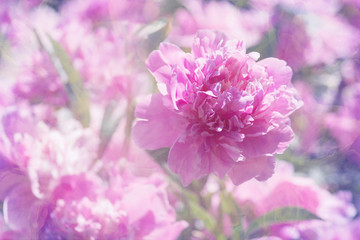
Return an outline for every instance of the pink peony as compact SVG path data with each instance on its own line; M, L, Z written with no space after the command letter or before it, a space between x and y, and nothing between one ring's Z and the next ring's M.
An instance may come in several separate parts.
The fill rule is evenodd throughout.
M320 187L311 179L294 175L294 168L288 163L279 161L274 176L265 182L261 183L250 181L242 185L235 188L228 183L228 191L232 192L239 205L248 207L247 211L251 212L256 216L260 216L274 209L287 206L296 206L304 208L314 213L322 219L322 221L316 220L306 221L298 223L280 224L271 228L271 234L285 239L334 239L326 237L338 232L343 228L346 232L350 233L349 229L344 228L351 224L352 219L356 214L356 210L351 201L351 192L340 192L336 194L332 194L325 189ZM332 229L338 229L333 232Z
M76 0L74 1L70 1L65 3L61 10L61 14L67 18L71 19L77 18L83 21L89 21L95 26L111 24L118 21L129 21L141 23L145 23L153 21L159 16L159 12L160 10L158 1L148 0L139 0L135 1L131 0L92 0L86 1Z
M342 63L341 67L341 71L342 79L348 84L352 84L358 82L360 79L360 54L358 53L354 58L348 59L347 59Z
M48 39L49 35L57 41L65 50L71 59L71 63L79 73L84 84L84 88L88 91L91 101L105 103L111 100L127 99L130 101L135 95L143 93L150 86L143 64L134 53L144 48L138 46L132 47L134 35L111 26L102 26L94 27L86 21L73 17L61 22L57 20L61 17L41 6L34 14L21 16L21 21L14 16L8 16L11 21L12 38L21 40L10 49L14 52L14 60L8 62L8 67L13 70L9 79L14 81L12 90L17 101L28 100L31 104L44 103L58 107L69 106L68 92L66 88L67 78L59 71L59 67L53 61L48 52L40 47L34 33L34 28L46 49L51 49ZM22 21L32 23L25 26ZM22 55L21 60L16 56ZM110 7L105 4L105 8Z
M286 149L293 137L288 116L294 111L301 106L301 102L297 97L296 91L290 83L292 72L285 62L274 58L269 58L256 62L259 54L255 53L247 54L242 41L229 41L222 33L206 30L198 32L195 38L191 53L185 53L176 46L168 43L162 43L159 50L152 52L147 61L147 66L156 78L160 94L155 94L138 105L135 114L138 119L133 129L133 137L140 147L151 150L166 147L170 147L168 163L171 170L180 175L183 184L185 185L210 173L214 173L222 179L227 173L236 185L253 178L264 180L272 175L274 166L274 154L281 153Z
M357 29L350 25L339 15L335 14L336 5L328 9L326 5L332 6L326 2L309 1L308 6L296 3L292 3L292 1L285 1L281 7L274 8L273 21L277 31L277 37L276 56L286 60L293 69L299 69L305 66L311 66L325 64L325 65L332 64L338 59L352 57L358 48L359 42L359 33ZM334 32L339 32L336 38L332 38ZM299 8L303 10L299 14Z
M169 38L171 41L184 47L191 47L193 39L197 31L201 29L208 29L220 31L225 33L232 38L240 38L244 39L248 46L253 46L259 42L264 32L268 30L270 26L270 14L265 11L260 11L256 9L240 9L234 5L226 1L208 1L206 2L202 0L181 0L185 8L180 8L175 12L174 19L174 26L169 34Z
M254 181L250 181L240 186L235 187L228 183L228 191L232 192L235 198L241 204L250 201L255 215L260 216L270 211L280 207L291 206L296 206L304 208L316 214L323 219L334 223L343 224L349 222L352 217L356 214L356 210L351 203L351 193L347 192L341 192L337 194L331 194L325 189L318 186L312 179L304 177L296 176L292 165L286 162L277 161L276 172L272 178L266 181L261 183Z
M169 205L166 192L166 185L161 177L154 175L146 179L129 176L119 177L110 183L111 187L107 187L105 183L95 176L82 174L80 175L64 177L53 193L53 198L54 208L49 215L48 221L40 233L41 239L52 239L56 236L65 238L88 239L175 239L188 224L183 221L176 221L176 217L174 209Z
M295 133L298 138L298 144L297 149L304 153L316 153L320 151L319 139L321 136L324 127L323 126L324 122L323 121L329 107L325 104L322 104L315 96L315 92L312 86L304 81L298 81L293 84L298 91L304 103L303 107L298 111L292 115L292 125Z
M360 100L360 83L356 83L346 87L342 93L342 98L343 104L336 113L330 113L325 117L325 122L331 133L338 142L341 149L344 149L351 146L354 142L360 135L360 131L359 127L360 121L360 105L358 104Z
M65 106L68 102L68 98L65 91L64 84L61 80L59 75L50 59L49 55L43 51L35 51L32 56L27 59L22 61L21 70L16 77L16 82L13 88L13 92L17 101L26 100L32 104L37 104L42 102L54 106Z
M354 236L351 226L359 225L352 219L356 214L356 210L354 206L351 202L351 192L344 191L333 194L323 188L318 186L311 178L296 176L292 165L286 162L278 161L276 167L275 173L269 180L259 183L253 179L239 186L235 186L229 181L225 182L226 191L232 195L243 213L243 226L248 227L250 222L259 217L268 213L273 210L284 207L301 207L319 216L323 220L313 220L297 222L291 222L279 224L275 224L268 229L267 233L271 236L275 236L285 240L296 239L337 239L332 237L341 233ZM221 204L222 199L218 193L220 187L218 179L210 177L205 186L202 193L206 196L211 196L211 206L212 214L217 215L217 210ZM232 231L230 219L226 218L224 220L223 230L229 236Z
M347 158L351 161L355 163L360 164L360 134L359 136L350 147L347 152Z
M95 163L97 156L98 138L90 128L83 129L78 122L71 119L59 119L57 125L52 128L42 122L32 109L14 108L6 108L3 114L0 134L0 199L3 203L4 222L9 229L5 236L15 235L14 239L112 239L175 239L187 225L185 221L176 221L176 213L168 201L165 182L161 175L153 175L147 178L137 178L119 167L111 172L102 167L104 163L100 159Z
M25 173L20 170L17 166L13 164L4 156L0 152L0 201L3 203L2 212L4 216L4 225L0 235L0 239L36 239L37 233L44 224L47 213L47 203L37 198L32 194L30 183Z
M64 120L62 127L59 123L58 129L51 128L42 121L34 117L36 111L22 108L14 108L6 112L2 117L2 126L4 133L1 132L0 145L0 153L4 155L12 163L16 165L29 177L33 194L40 199L47 198L62 176L72 174L77 174L90 171L97 156L98 139L94 132L90 129L82 129L80 123L72 119Z
M343 6L342 12L345 16L349 22L351 24L357 28L360 29L360 1L358 0L341 0L341 3L342 1L344 5Z
M128 54L135 49L128 46L127 37L111 28L100 27L96 29L92 29L81 21L73 20L59 27L60 35L57 40L63 45L71 57L74 66L79 72L84 82L85 87L89 92L93 102L106 102L112 99L130 99L135 96L144 92L148 86L147 82L148 78L145 74L145 68L140 69L138 60Z

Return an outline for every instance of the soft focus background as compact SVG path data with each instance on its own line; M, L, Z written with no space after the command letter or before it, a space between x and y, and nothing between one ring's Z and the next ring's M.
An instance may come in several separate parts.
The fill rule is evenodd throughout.
M177 0L26 0L10 1L0 0L0 113L1 117L0 162L0 197L2 204L0 231L3 239L307 239L360 239L360 128L360 0L231 0L227 1ZM166 166L168 149L145 151L136 146L131 137L135 105L146 95L157 92L155 80L144 65L148 55L164 41L178 45L186 52L190 51L195 34L200 29L220 30L230 38L243 40L248 52L260 52L260 59L275 57L286 61L293 71L292 82L302 99L304 105L291 116L295 138L284 154L278 155L274 175L265 182L251 180L236 187L228 179L220 180L212 175L183 188L177 177Z

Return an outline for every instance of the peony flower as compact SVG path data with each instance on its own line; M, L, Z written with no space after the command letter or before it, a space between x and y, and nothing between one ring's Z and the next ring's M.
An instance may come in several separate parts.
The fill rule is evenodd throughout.
M59 129L51 128L36 117L33 109L15 108L7 111L2 117L2 124L3 132L0 139L0 152L12 163L16 165L29 177L33 194L40 199L47 198L58 183L59 179L65 175L76 174L90 171L97 156L97 152L98 138L91 129L82 129L80 123L72 119L67 119L62 127L59 123Z
M345 149L351 146L354 142L360 135L360 131L359 127L360 121L360 108L359 104L360 98L360 83L354 83L344 88L342 92L342 98L343 106L340 107L336 113L330 113L325 117L325 122L330 131L330 132L337 141L341 149Z
M336 194L332 194L325 189L317 185L312 179L295 175L293 166L289 163L282 161L278 161L276 168L276 172L272 178L266 181L261 183L254 181L250 181L240 186L235 187L228 183L228 191L231 191L239 203L251 202L253 209L255 215L260 216L270 211L280 207L291 206L296 206L304 208L316 214L324 220L339 224L348 223L356 213L356 209L351 203L351 192L340 192Z
M339 236L340 233L353 236L353 231L351 226L358 226L358 222L351 219L358 213L351 201L351 192L343 191L333 194L316 184L311 178L296 176L292 164L282 161L278 161L275 173L271 178L266 181L259 183L253 179L239 186L234 186L229 180L225 184L227 192L232 194L238 205L244 214L244 226L248 226L251 221L276 209L283 207L301 207L319 216L323 220L312 220L297 222L291 221L287 223L275 224L268 229L267 233L271 236L278 237L282 239L339 239L332 236ZM209 194L213 196L211 200L212 211L215 216L218 208L221 204L221 199L218 193L219 183L216 178L210 178L209 177L202 194L206 195ZM230 221L226 217L223 225L224 231L227 235L231 235L232 230Z
M347 158L351 161L355 163L360 164L360 134L350 147L347 152Z
M345 191L332 194L325 189L320 187L311 179L294 175L294 170L290 163L279 161L277 167L276 172L273 177L265 182L261 183L250 181L236 188L228 184L229 188L228 190L233 192L235 198L240 205L245 205L251 208L251 210L256 216L260 216L274 209L287 206L296 206L304 208L320 217L323 220L318 220L304 221L299 223L279 224L271 228L271 234L285 239L332 239L327 237L331 229L340 229L350 224L352 219L356 214L356 210L351 201L351 193Z
M298 138L297 140L298 144L297 149L304 153L315 153L319 152L321 148L319 142L323 129L323 121L329 107L325 104L321 103L315 96L315 89L309 84L304 81L298 81L293 84L298 91L304 103L303 107L298 111L291 116L292 122L292 126L294 130L295 134Z
M14 239L28 238L33 239L170 239L176 239L181 232L188 224L183 221L176 221L176 213L168 201L165 182L161 175L152 175L147 178L137 178L119 167L111 172L101 167L105 164L100 160L95 164L97 157L98 138L90 128L83 129L78 122L71 119L59 119L57 125L50 127L40 120L42 116L37 116L32 109L16 108L12 109L8 108L3 112L0 136L0 199L3 203L4 222L9 229L5 236L17 235Z
M280 6L273 9L273 23L276 28L277 36L275 55L280 58L285 59L291 67L295 70L302 68L305 66L326 65L332 64L338 59L347 58L352 57L358 48L359 42L359 34L358 30L346 22L340 15L336 15L336 3L332 8L326 9L332 5L327 2L319 1L309 1L307 5L301 6L304 1L300 3L289 1L285 2ZM342 33L335 38L329 41L334 32Z
M59 75L50 59L49 55L43 51L37 51L28 59L24 60L21 66L21 70L18 74L13 89L13 93L17 101L25 100L32 104L45 103L54 106L66 106L69 101L62 81L61 80Z
M4 156L0 153L0 199L3 203L2 212L4 216L4 230L3 228L0 239L22 239L26 238L31 239L36 239L37 232L44 224L47 213L47 203L37 198L32 194L30 183L25 173L19 170L18 166L13 164Z
M5 25L9 24L9 33L4 32L10 42L14 42L11 46L15 61L10 56L7 68L12 70L9 80L13 81L13 94L17 102L27 100L32 104L45 103L58 107L68 106L70 102L66 85L68 80L56 64L58 56L50 57L48 52L50 48L48 36L50 36L62 46L70 57L71 63L79 73L86 89L92 101L107 104L107 102L114 99L118 100L126 98L130 101L133 96L143 93L149 87L148 80L143 63L133 53L143 48L131 46L135 35L124 32L111 26L93 26L85 19L80 19L73 16L59 22L60 16L52 11L44 7L39 7L39 10L31 14L18 16L6 15L0 19ZM109 4L102 1L103 8L107 9L116 3ZM45 45L46 50L39 45L39 39ZM38 34L39 38L35 38L34 29ZM65 4L75 9L74 4ZM27 26L22 22L31 22ZM131 1L125 1L131 6ZM16 56L22 55L21 60ZM127 24L132 26L132 22ZM7 19L11 22L6 23Z
M360 29L360 1L356 0L341 0L341 1L343 4L342 12L346 18L349 22L351 24L357 28L358 29Z
M110 24L119 20L124 21L128 21L142 23L147 23L156 20L157 17L159 17L160 8L158 2L151 0L139 0L135 1L129 0L119 0L115 1L111 0L95 0L85 1L78 0L74 1L66 2L61 9L61 14L67 18L72 19L78 18L84 21L89 21L95 26Z
M241 9L226 1L214 1L192 0L181 0L181 1L185 8L179 8L175 13L173 27L169 35L169 39L173 42L183 47L191 47L193 38L198 30L203 29L208 29L220 31L225 33L232 38L242 38L250 46L256 45L260 40L264 32L268 30L270 26L270 14L266 11L260 11L257 9Z
M174 209L169 205L163 179L154 175L146 179L127 176L119 177L111 183L109 188L97 177L84 174L64 177L53 193L53 198L54 208L49 215L46 224L40 233L40 239L52 239L56 237L68 239L70 238L81 239L176 239L180 233L188 224L183 221L176 221Z
M127 37L111 28L100 27L96 29L92 29L82 22L75 20L71 20L66 25L60 26L61 36L57 39L65 48L71 57L74 66L79 72L84 82L84 85L91 95L93 102L105 103L113 99L126 99L130 100L132 97L142 93L147 90L148 86L147 82L148 78L145 74L145 68L140 68L138 63L129 53L136 50L127 45Z
M213 173L222 178L227 174L236 185L253 178L264 180L272 176L274 165L274 154L281 153L286 149L293 137L288 116L302 105L298 98L296 91L290 83L292 72L285 62L274 58L268 58L257 62L258 54L254 53L247 54L243 42L235 40L227 40L226 36L218 32L205 30L198 32L195 38L191 53L185 53L176 46L169 43L162 43L159 50L152 52L147 61L147 67L155 76L160 93L146 99L138 105L135 114L138 119L133 129L133 137L140 147L151 150L170 147L168 162L170 168L174 173L179 174L184 185L188 185L192 181Z
M358 82L360 78L360 53L353 57L355 58L347 59L342 63L341 67L341 71L342 79L348 84L352 84Z

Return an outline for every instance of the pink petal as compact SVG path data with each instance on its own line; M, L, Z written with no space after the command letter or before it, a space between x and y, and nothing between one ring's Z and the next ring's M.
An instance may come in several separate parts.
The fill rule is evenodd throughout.
M140 147L146 149L153 150L166 147L170 147L180 135L183 131L186 126L186 122L183 117L169 110L164 104L164 100L160 94L155 94L150 97L146 98L142 103L138 104L135 112L135 116L140 119L135 123L132 132L134 141Z
M4 199L10 192L14 187L27 181L27 177L26 176L21 170L16 167L18 166L13 165L6 161L4 157L0 155L0 200L4 200Z
M44 203L39 200L35 198L31 191L29 184L24 183L14 187L10 194L6 198L4 202L4 218L9 227L14 230L19 231L23 231L27 232L31 235L36 234L41 228L44 224L47 217L47 208Z
M172 73L172 70L175 65L182 66L185 58L185 54L180 48L175 45L168 43L162 43L160 46L160 50L153 51L150 55L146 62L146 66L152 73L156 79L158 86L159 91L164 95L169 94L168 87L169 86Z
M282 85L284 85L288 86L290 83L292 76L292 72L291 68L287 65L285 61L275 58L267 58L258 62L258 64L265 67L269 77L272 76L274 80L275 86L273 87L277 88Z
M229 141L227 143L227 139L222 139L222 141L214 142L213 143L211 147L211 152L207 155L209 155L208 159L209 163L209 171L216 174L220 179L223 179L228 172L237 161L241 161L245 158L244 157L241 150L238 146L233 143Z
M222 33L216 31L204 30L200 30L196 34L192 48L192 53L196 58L201 57L206 57L207 55L225 45L227 39L225 35Z
M302 186L291 182L283 181L276 186L273 190L271 194L269 194L265 200L265 205L268 210L269 211L276 208L286 206L296 206L304 208L314 213L317 213L317 209L319 204L318 194L313 187L309 186ZM277 196L283 196L280 198Z
M188 223L184 221L178 221L169 226L169 225L163 226L165 227L160 227L156 229L150 234L145 238L148 240L168 239L170 240L173 239L177 239L182 231L183 230L188 226Z
M276 129L270 131L266 134L262 136L250 137L245 137L244 141L238 144L243 149L243 153L246 158L251 158L276 154L279 154L285 151L294 136L293 132L291 128L288 124L283 123Z
M209 173L209 162L206 158L204 159L202 150L200 152L201 141L198 141L199 138L182 136L175 143L171 148L169 154L168 163L170 170L177 174L179 174L183 185L186 186L190 184L193 180L201 178Z
M253 178L257 178L259 180L263 181L267 179L272 176L274 170L275 162L275 157L261 157L257 158L249 159L248 160L241 162L236 163L232 169L230 170L228 174L230 178L235 185L238 185Z
M4 127L4 131L6 135L10 141L14 142L14 137L16 133L27 133L31 135L34 133L34 123L32 120L32 116L30 116L30 112L28 112L28 109L22 110L24 109L20 109L17 111L12 111L4 115L2 119L2 123Z

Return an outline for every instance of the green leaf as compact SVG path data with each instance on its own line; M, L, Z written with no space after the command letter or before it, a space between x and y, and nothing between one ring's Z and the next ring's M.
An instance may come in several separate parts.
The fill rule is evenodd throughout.
M84 127L88 127L90 123L90 113L89 108L90 102L88 94L84 87L82 78L80 74L73 65L70 57L66 51L61 44L56 41L50 36L48 36L51 44L52 49L46 49L50 55L54 65L58 72L65 85L66 89L70 102L70 109L73 113L76 119L78 119Z
M193 199L189 199L188 205L191 213L194 219L195 218L200 219L204 224L206 228L210 231L213 231L215 228L217 223L216 222L215 218L207 211L202 207L195 201Z
M137 34L143 41L144 46L146 46L146 51L150 52L158 47L161 42L165 40L169 33L171 29L172 25L172 20L170 19L166 19L164 18L150 23L139 30Z
M223 210L225 214L230 214L236 211L236 206L234 206L234 203L232 199L232 195L226 192L221 192L220 195L221 203L220 203Z
M247 230L246 235L249 236L255 233L260 230L268 227L274 224L278 224L296 221L312 220L316 219L321 220L319 217L307 210L303 208L297 207L282 207L269 212L251 222Z
M251 7L251 5L248 0L230 0L230 2L231 2L236 5L236 6L240 8L244 8L246 9Z
M238 204L231 193L222 191L220 194L221 202L221 206L224 212L229 215L230 218L233 225L233 230L232 239L243 240L245 236L245 233L243 228L242 221L243 214Z
M232 238L234 240L244 240L245 238L245 233L243 229L242 223L238 224L238 225L233 227L233 231Z

